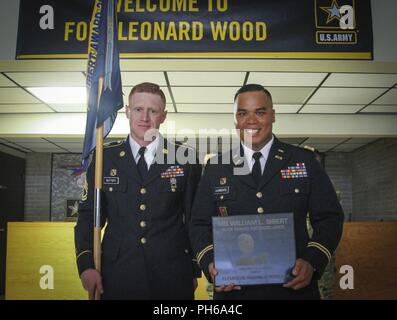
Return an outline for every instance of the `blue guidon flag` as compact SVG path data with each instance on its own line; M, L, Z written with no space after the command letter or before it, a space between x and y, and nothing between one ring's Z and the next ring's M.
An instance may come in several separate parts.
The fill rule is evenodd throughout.
M103 125L104 139L111 130L117 115L117 111L123 107L123 99L121 78L119 60L119 55L117 37L117 27L116 4L116 0L95 0L90 26L90 33L88 49L87 86L87 91L88 101L86 127L82 159L82 164L85 170L87 169L90 152L95 148L96 140L96 128Z

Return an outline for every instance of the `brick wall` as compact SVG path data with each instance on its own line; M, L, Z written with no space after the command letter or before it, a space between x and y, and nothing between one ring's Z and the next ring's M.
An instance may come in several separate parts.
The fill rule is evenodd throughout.
M345 213L345 220L350 221L393 220L397 220L397 171L394 169L397 162L397 139L379 139L379 140L360 148L350 153L335 152L331 152L326 155L325 165L326 170L334 185L339 197Z
M47 153L28 153L26 157L26 168L25 201L25 221L48 221L50 214L50 208L51 160L51 154Z
M351 153L335 152L331 152L326 154L325 163L325 167L328 174L334 186L339 199L345 214L345 220L349 221L352 215L352 209L353 205L352 200L352 172L353 172L351 159L352 155Z
M356 220L377 220L381 219L388 220L397 220L397 173L396 169L397 163L397 139L381 139L377 141L361 148L355 151L352 156L353 168L353 218Z

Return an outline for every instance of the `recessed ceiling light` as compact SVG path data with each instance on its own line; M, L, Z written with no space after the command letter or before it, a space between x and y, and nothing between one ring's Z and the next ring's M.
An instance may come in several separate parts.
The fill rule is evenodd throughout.
M87 102L86 87L30 87L26 89L38 98L44 102L49 104L54 103L59 103L72 104L81 103L83 104Z

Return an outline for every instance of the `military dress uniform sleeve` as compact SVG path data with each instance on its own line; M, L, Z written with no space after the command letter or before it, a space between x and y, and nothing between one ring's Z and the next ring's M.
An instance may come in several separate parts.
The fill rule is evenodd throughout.
M85 270L90 268L95 269L93 254L93 239L94 217L94 191L95 187L94 183L95 163L95 158L94 156L87 172L86 181L83 190L82 198L79 204L78 216L78 220L74 230L75 238L75 242L76 258L79 275L81 275ZM101 227L104 226L106 219L106 204L102 195L101 200Z
M189 172L186 189L185 196L185 225L187 229L189 235L189 230L192 213L192 208L197 189L201 176L202 168L197 159L197 164L193 164L189 166ZM192 262L193 272L194 277L198 278L201 277L201 271L198 265L195 257L193 256Z
M216 207L213 201L211 193L211 187L209 178L210 172L210 166L207 165L199 184L192 211L192 216L190 226L190 237L195 257L196 255L197 262L209 282L213 282L208 270L208 266L214 260L213 253L212 224L212 216L216 216Z
M310 263L316 271L314 277L320 278L339 242L342 235L344 216L343 211L338 200L333 186L326 172L315 158L311 156L309 168L311 168L311 193L309 199L309 215L313 230L313 236L309 241L303 254L302 258Z

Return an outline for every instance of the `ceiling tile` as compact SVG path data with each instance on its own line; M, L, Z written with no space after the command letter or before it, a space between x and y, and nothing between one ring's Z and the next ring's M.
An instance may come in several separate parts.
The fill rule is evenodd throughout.
M332 150L334 152L339 152L337 151L344 152L351 152L365 145L366 144L342 144Z
M329 114L336 113L341 113L350 114L355 113L359 110L365 106L363 105L330 105L312 104L308 104L304 106L304 108L299 112L302 113L325 113Z
M272 96L273 102L275 104L301 104L305 102L305 101L310 95L313 92L314 88L306 87L301 87L297 88L291 87L273 87L269 89Z
M123 86L122 91L123 89L124 98L123 96L124 104L126 104L128 103L128 99L130 92L132 88L131 87L127 87ZM162 91L163 91L166 98L166 102L168 103L172 103L171 97L170 96L169 91L167 87L161 87ZM124 86L124 83L123 84Z
M83 113L86 113L87 109L87 105L85 104L50 104L50 107L54 109L55 111L63 113L62 112L68 113L69 112Z
M45 144L43 143L29 142L25 142L23 143L19 142L14 144L14 146L20 148L24 149L28 151L39 152L65 152L65 150L55 145L49 143ZM81 153L81 149L80 147L80 151Z
M376 138L351 138L351 139L344 143L343 145L352 144L358 144L365 145L374 141L378 139Z
M78 151L82 152L83 146L83 142L79 143L55 143L60 147L69 150L71 149L76 150L80 150Z
M285 143L296 145L298 145L307 139L305 138L307 137L298 137L296 138L280 138L281 141Z
M229 103L230 104L177 104L177 108L178 112L195 113L232 113L233 111L233 104Z
M15 84L4 76L5 75L0 74L0 87L16 87L16 84Z
M44 104L0 104L0 113L43 113L54 112Z
M3 139L14 143L20 144L39 143L47 143L46 141L41 138L34 138L26 137L23 137L19 138L5 138Z
M332 138L334 137L326 138L321 138L309 137L304 143L305 145L309 145L313 146L323 144L337 144L342 143L342 142L347 140L347 138Z
M80 137L66 138L60 138L46 137L46 141L47 140L54 143L58 144L65 143L71 143L82 144L84 139L84 137Z
M24 89L16 88L0 88L0 103L3 104L11 104L16 103L25 104L36 103L40 103L40 101L35 98L31 95L23 90Z
M295 113L300 109L301 105L302 104L297 105L285 104L277 104L273 106L275 110L276 114L291 113Z
M317 87L325 77L326 77L327 73L290 73L286 72L282 73L268 72L251 72L248 79L248 83L257 83L262 85L266 87L269 86L294 86L313 87Z
M397 105L369 105L369 106L362 110L361 113L397 113Z
M69 87L73 87L86 86L86 79L82 72L17 72L13 73L7 73L7 75L21 86L32 87Z
M43 139L39 140L31 141L26 140L24 142L23 140L16 142L17 144L30 149L41 148L50 148L54 146L54 145L50 143Z
M85 87L27 87L26 89L44 102L50 104L82 104L86 103L87 99L87 92Z
M187 104L200 102L201 103L219 103L232 104L234 95L238 88L239 87L172 87L171 89L173 93L176 104L185 103Z
M375 101L374 100L374 104L381 104L392 105L396 105L397 103L397 88L391 90Z
M332 73L322 86L325 87L378 87L389 88L397 83L397 74L366 74L336 73Z
M76 153L80 154L82 153L82 149L80 148L68 148L67 150L71 153Z
M245 72L167 72L171 87L172 86L234 86L239 87L243 85L246 74Z
M0 139L0 142L8 146L15 148L17 148L25 152L30 152L30 150L19 145L12 142L8 141L8 137L7 139Z
M365 88L320 88L311 98L308 102L312 104L365 104L364 105L369 103L372 101L385 91L384 89Z
M160 86L167 86L166 81L163 72L121 72L122 85L125 86L129 86L131 91L131 87L137 84L144 82L149 82L157 84Z
M67 152L66 150L59 148L55 146L51 147L39 147L31 148L33 152L51 153L63 153Z

